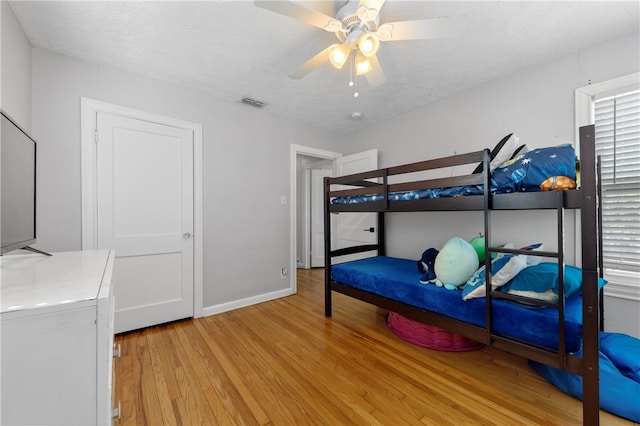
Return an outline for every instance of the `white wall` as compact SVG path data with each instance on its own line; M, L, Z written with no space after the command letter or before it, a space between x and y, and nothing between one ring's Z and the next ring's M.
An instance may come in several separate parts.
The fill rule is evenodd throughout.
M581 51L574 54L533 68L529 67L514 75L491 82L358 132L350 137L349 153L374 148L380 149L380 167L386 167L408 162L494 147L503 136L515 131L522 142L534 147L539 147L574 141L574 90L580 87L639 71L640 61L640 34L636 32ZM482 230L482 216L476 213L457 212L453 213L416 213L391 215L388 221L393 230L388 235L389 255L418 259L426 248L433 247L440 248L452 235L468 239ZM541 241L550 249L557 248L553 212L497 212L492 215L492 226L494 241L500 243L510 241L520 245ZM605 314L607 330L624 332L640 337L640 307L638 302L607 297ZM566 246L569 253L567 263L574 261L574 230L568 225L569 232L566 236Z
M9 115L24 129L29 131L31 127L31 46L7 1L0 1L1 15L1 65L0 78L1 108Z
M299 142L304 134L304 145L328 150L333 137L317 130L289 123L239 103L235 105L219 102L203 94L174 87L112 68L33 48L33 132L41 146L38 176L38 204L39 248L48 251L77 250L81 248L80 114L80 98L85 97L203 124L204 182L204 306L214 306L288 288L289 282L280 278L280 268L289 266L289 205L281 205L281 195L289 195L289 144Z
M623 333L640 338L640 301L604 295L604 318L606 331Z

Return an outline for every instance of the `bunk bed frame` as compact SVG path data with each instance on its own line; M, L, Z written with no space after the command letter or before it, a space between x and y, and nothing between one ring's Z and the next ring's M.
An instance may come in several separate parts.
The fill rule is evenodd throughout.
M595 126L580 127L580 188L575 190L502 194L491 194L489 168L490 154L487 150L420 162L345 176L325 179L324 185L325 195L325 316L332 316L332 291L338 292L400 314L414 320L433 325L499 349L579 375L583 377L583 425L598 425L600 401L599 388L599 345L598 334L601 329L602 295L597 283L602 270L599 260L599 226L597 172L595 153ZM485 263L487 274L487 284L491 282L490 271L491 253L532 254L526 250L492 248L488 246L491 240L490 217L493 210L526 210L531 209L555 210L557 214L557 252L534 252L538 256L557 259L559 271L559 302L548 304L558 309L558 350L553 350L495 333L492 329L492 299L503 298L524 302L528 299L491 290L491 285L486 286L486 326L482 327L403 303L378 294L365 291L334 281L331 272L333 258L346 255L375 251L380 256L386 256L385 237L385 214L392 212L423 211L482 211L484 216L485 250ZM582 327L583 349L581 358L568 352L565 347L563 280L565 247L564 239L565 213L567 209L577 210L580 221L582 272ZM332 250L331 213L377 212L378 228L377 243ZM398 191L484 184L483 195L402 201L390 201L388 194ZM469 175L391 184L389 178L410 173L481 162L484 172ZM331 204L333 197L365 195L374 193L383 194L380 201L350 204ZM348 186L350 189L332 189L332 185Z

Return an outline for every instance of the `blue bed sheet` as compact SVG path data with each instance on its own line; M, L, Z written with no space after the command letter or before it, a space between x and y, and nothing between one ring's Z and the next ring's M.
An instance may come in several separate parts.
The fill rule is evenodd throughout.
M415 260L378 256L371 258L333 265L331 271L333 279L337 282L391 299L483 327L486 323L485 314L485 298L480 298L463 301L460 290L449 290L429 284L420 284L420 274L417 270ZM504 334L555 350L558 350L558 310L554 308L545 308L533 309L505 300L493 300L493 331ZM579 351L582 329L582 296L575 296L565 302L565 347L568 352Z

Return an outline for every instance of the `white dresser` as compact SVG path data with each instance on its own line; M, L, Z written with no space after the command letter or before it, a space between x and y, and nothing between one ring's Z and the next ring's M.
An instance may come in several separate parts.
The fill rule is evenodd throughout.
M112 393L113 373L113 320L114 304L112 280L114 253L108 250L53 253L50 257L37 254L21 255L6 255L0 258L0 287L1 321L0 325L1 363L0 424L58 424L107 425L112 423L113 409Z

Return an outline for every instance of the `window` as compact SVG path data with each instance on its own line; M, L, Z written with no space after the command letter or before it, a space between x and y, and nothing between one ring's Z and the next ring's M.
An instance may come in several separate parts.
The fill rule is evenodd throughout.
M596 155L600 156L601 172L603 229L603 258L605 269L604 274L609 283L605 288L605 294L617 297L640 301L640 73L634 73L623 77L576 89L576 136L581 125L596 124Z
M640 272L640 89L595 100L594 105L596 140L596 155L600 156L601 172L603 231L603 257L605 268Z

